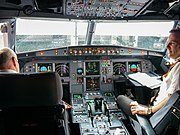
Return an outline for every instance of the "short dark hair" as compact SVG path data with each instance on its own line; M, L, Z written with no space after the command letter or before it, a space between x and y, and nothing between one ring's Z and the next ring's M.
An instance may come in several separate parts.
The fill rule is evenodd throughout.
M180 28L178 27L176 28L172 28L174 29L170 30L170 33L179 33L180 35Z

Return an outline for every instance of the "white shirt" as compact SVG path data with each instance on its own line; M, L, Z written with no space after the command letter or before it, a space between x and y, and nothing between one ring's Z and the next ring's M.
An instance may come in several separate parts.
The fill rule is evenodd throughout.
M164 78L160 88L160 90L156 99L156 102L154 103L155 105L162 101L164 98L170 94L173 94L175 91L180 90L180 62L178 62L171 70L166 78Z
M4 70L0 70L0 72L4 72L5 74L5 72L10 73L18 73L14 70L10 69L2 69Z

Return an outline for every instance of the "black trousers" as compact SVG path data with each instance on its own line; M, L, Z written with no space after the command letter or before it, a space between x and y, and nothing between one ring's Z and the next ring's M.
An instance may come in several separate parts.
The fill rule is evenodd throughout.
M130 104L133 100L123 95L119 95L117 98L117 103L118 105L123 111L125 113L132 118L136 120L136 119L135 115L132 115L131 110Z

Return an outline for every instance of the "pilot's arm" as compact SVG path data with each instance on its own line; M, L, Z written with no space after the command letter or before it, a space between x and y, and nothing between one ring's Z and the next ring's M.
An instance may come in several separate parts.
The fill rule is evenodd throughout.
M154 106L149 107L141 105L140 105L135 101L134 101L130 103L131 109L132 114L135 115L133 114L147 115L147 116L152 114L153 113L157 112L157 111L163 107L169 99L171 95L168 96L162 101L158 104Z
M141 105L140 105L136 102L132 102L130 103L132 115L133 114L149 115L156 112L164 106L171 96L175 91L180 89L180 83L179 85L180 75L180 63L178 63L178 65L171 70L173 71L169 74L170 82L170 83L167 90L165 91L168 93L166 97L160 102L154 106L149 107Z

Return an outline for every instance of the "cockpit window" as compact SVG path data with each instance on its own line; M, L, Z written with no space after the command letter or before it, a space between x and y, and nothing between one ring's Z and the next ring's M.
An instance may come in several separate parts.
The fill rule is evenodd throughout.
M76 20L58 20L54 21L45 20L21 19L17 19L16 40L16 51L19 53L47 49L71 46L83 46L87 45L87 39L91 39L88 45L109 45L124 46L138 48L148 49L158 51L164 51L166 41L170 31L173 26L173 21L165 22L143 22L139 21L138 23L132 22L121 22L115 21L114 23L111 19L110 23L106 21L104 22L100 21L95 22L93 29L93 31L89 30L90 26L88 21ZM87 32L92 33L94 34L88 34Z
M84 44L86 32L87 30L87 23L70 21L57 21L37 20L31 20L21 19L17 19L16 42L16 50L18 53L23 52L40 50L45 49L49 49L63 47L71 46L80 44Z
M104 45L117 45L131 47L147 49L159 51L163 51L165 48L165 44L167 40L169 33L173 26L173 22L137 22L139 23L131 22L117 23L119 22L115 23L97 23L96 27L95 34L93 37L93 45L99 44Z

